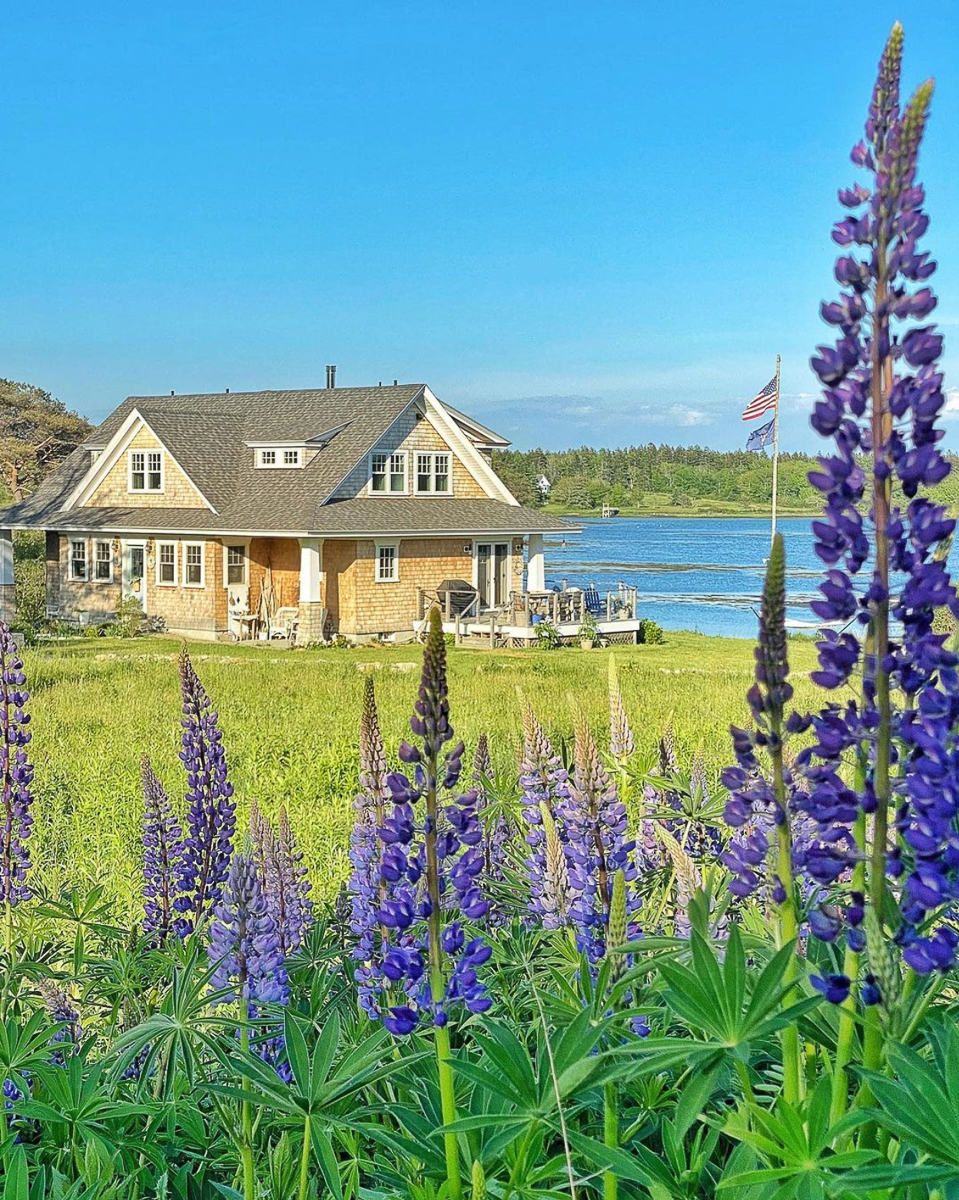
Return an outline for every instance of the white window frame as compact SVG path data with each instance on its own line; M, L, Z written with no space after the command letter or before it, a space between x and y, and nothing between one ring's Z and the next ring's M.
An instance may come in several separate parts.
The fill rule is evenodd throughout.
M89 547L86 539L69 539L69 567L68 574L70 581L83 582L89 582ZM75 564L81 560L83 564L83 574L77 574ZM82 559L75 556L74 550L77 546L82 547L83 552Z
M368 494L375 496L396 496L409 494L409 458L406 450L393 450L377 448L370 453L368 463ZM383 489L375 489L374 484L374 461L378 458L386 458L386 471L377 473L382 474L387 484L391 484L393 475L403 475L403 488L395 490L388 486ZM395 460L401 460L402 466L398 469L394 466Z
M243 542L230 542L223 545L223 579L224 587L244 587L249 585L249 543ZM231 549L241 549L243 556L243 568L244 576L241 581L230 581L229 576L229 553Z
M99 583L113 583L113 548L111 540L95 539L93 543L92 570L92 582ZM98 573L98 566L105 561L107 565L107 575L102 577ZM100 547L107 547L107 556L105 560L100 557Z
M134 448L128 452L128 492L132 494L162 494L165 490L165 456L161 448ZM159 470L155 472L150 470L150 458L153 454L158 457L159 463ZM159 474L159 487L148 486L151 474ZM143 474L143 487L134 486L134 474ZM142 471L134 469L134 461L137 456L142 456L143 462Z
M185 541L182 544L183 568L183 586L186 588L201 589L205 587L205 542ZM198 582L190 582L188 569L191 565L199 565L200 574ZM189 564L189 552L193 549L199 550L199 564Z
M302 467L304 463L303 448L298 446L280 446L257 447L255 451L255 466L259 469L296 469Z
M174 540L158 540L156 544L155 580L157 587L176 587L178 583L178 543ZM173 580L162 580L161 575L161 569L164 564L162 560L162 552L165 547L173 547Z
M375 543L374 572L374 582L379 583L398 583L400 579L399 562L399 541L383 541ZM385 550L392 550L393 557L392 561L393 567L393 573L389 576L381 575L381 553Z
M415 451L415 471L414 478L415 494L420 495L427 495L448 496L453 494L452 459L452 451ZM446 458L446 468L445 473L448 485L445 490L436 490L437 465L436 460L440 457ZM424 473L420 471L420 459L429 459L428 469L425 473L428 477L428 485L425 489L420 487L420 475Z

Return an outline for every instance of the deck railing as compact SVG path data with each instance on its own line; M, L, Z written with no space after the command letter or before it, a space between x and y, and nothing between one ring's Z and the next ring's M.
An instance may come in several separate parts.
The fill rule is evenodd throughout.
M600 595L592 591L595 597L591 612L588 591L578 588L569 588L565 580L560 588L537 592L513 592L503 604L491 609L479 609L479 595L474 590L458 592L454 589L432 590L418 587L416 591L416 619L421 622L435 604L439 607L445 624L495 624L534 625L546 620L554 625L583 624L588 613L594 621L612 621L620 618L637 619L637 588L619 581L616 588Z

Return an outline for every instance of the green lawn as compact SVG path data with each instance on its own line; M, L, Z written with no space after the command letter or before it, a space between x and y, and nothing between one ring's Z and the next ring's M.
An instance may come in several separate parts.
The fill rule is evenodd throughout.
M159 638L142 641L85 640L27 651L26 663L32 699L37 805L35 851L43 881L53 889L71 882L101 882L134 911L139 887L140 755L148 752L172 796L182 802L184 778L178 756L180 711L175 641ZM356 784L357 723L365 668L374 670L384 734L391 752L405 733L418 679L418 647L314 651L196 644L190 647L197 671L219 710L243 827L253 798L269 813L286 803L319 891L328 896L347 872L346 848ZM713 782L729 759L728 724L747 720L744 696L752 670L752 645L745 641L675 632L663 645L616 649L622 687L641 752L650 753L672 713L678 749L686 764L701 743ZM488 732L498 771L515 775L519 742L518 693L527 695L556 739L570 735L574 702L590 716L602 745L607 733L607 651L582 652L579 648L549 651L450 650L450 692L454 727L471 748L480 732ZM793 669L808 672L815 658L811 641L792 642ZM801 678L797 687L799 704L812 703L814 687Z

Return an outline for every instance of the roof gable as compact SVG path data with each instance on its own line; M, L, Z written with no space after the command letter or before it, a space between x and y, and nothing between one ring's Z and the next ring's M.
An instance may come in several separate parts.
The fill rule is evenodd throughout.
M178 486L177 491L181 497L195 495L197 503L215 511L214 507L198 485L195 478L182 464L160 432L138 409L133 408L105 447L91 463L86 473L66 498L63 506L66 510L96 503L97 493L119 474L124 485L126 481L125 455L130 448L140 443L151 446L155 444L167 456L170 466L166 471L165 488L172 482L170 476L176 473ZM160 497L150 497L153 504ZM147 440L142 437L144 433L151 435ZM123 486L121 490L125 494L127 488Z

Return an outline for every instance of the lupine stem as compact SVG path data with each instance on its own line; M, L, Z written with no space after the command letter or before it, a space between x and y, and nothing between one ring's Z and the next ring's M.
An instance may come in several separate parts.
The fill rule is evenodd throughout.
M883 920L886 886L886 862L890 792L890 764L892 744L892 718L889 675L886 661L889 649L889 556L888 527L891 499L891 475L880 476L873 470L873 511L875 534L875 571L883 590L883 598L876 603L873 619L875 638L875 682L878 722L874 770L874 790L876 806L872 821L869 875L869 901L881 926ZM874 296L871 429L874 468L884 456L892 426L889 398L892 384L892 364L890 358L883 364L880 347L886 332L887 278L886 244L880 221L876 263L877 282ZM872 1070L880 1070L883 1054L883 1030L877 1014L869 1014L864 1041L864 1064Z
M303 1139L303 1148L301 1156L298 1200L306 1200L308 1190L309 1172L309 1166L311 1151L311 1114L307 1113L304 1120Z
M840 1007L836 1052L833 1070L830 1115L831 1124L837 1123L845 1113L848 1101L849 1083L846 1073L846 1067L852 1060L856 1031L855 1013L857 1005L851 992ZM847 944L844 957L843 972L849 979L857 978L860 955ZM854 834L857 846L863 851L865 845L866 823L865 814L860 813L855 823ZM864 891L865 863L861 859L856 865L853 872L852 889L860 892ZM861 755L857 767L855 784L857 792L861 792L865 779L865 764Z
M779 909L780 945L796 943L798 936L798 925L796 913L792 869L792 851L790 830L787 817L777 824L777 870L785 895ZM784 1089L784 1097L788 1103L797 1103L801 1094L800 1049L798 1028L793 1024L782 1030ZM771 752L774 785L778 806L783 814L786 810L781 743L777 741ZM789 989L784 998L784 1003L790 1003L794 1000L797 974L796 953L789 960L782 981Z
M616 1087L614 1083L606 1083L604 1090L604 1143L607 1148L614 1150L618 1148L619 1131L618 1126L618 1111ZM604 1188L604 1200L617 1200L618 1194L618 1178L615 1171L606 1171L603 1178Z
M256 1183L252 1144L252 1111L249 1099L243 1099L241 1103L241 1155L244 1177L244 1200L256 1200ZM240 1050L245 1060L249 1056L250 1040L247 1006L247 1001L241 997ZM251 1093L251 1081L244 1075L241 1086L244 1093Z
M428 938L432 1002L436 1012L442 1008L445 992L445 985L441 939L441 900L439 878L439 865L436 846L438 817L436 749L431 751L427 771L428 782L425 793L426 821L425 845L427 890L430 900L430 910L428 920ZM445 1126L455 1122L457 1115L449 1033L445 1025L436 1025L434 1032L442 1115ZM456 1134L447 1132L444 1136L448 1186L450 1200L462 1200L458 1139Z

